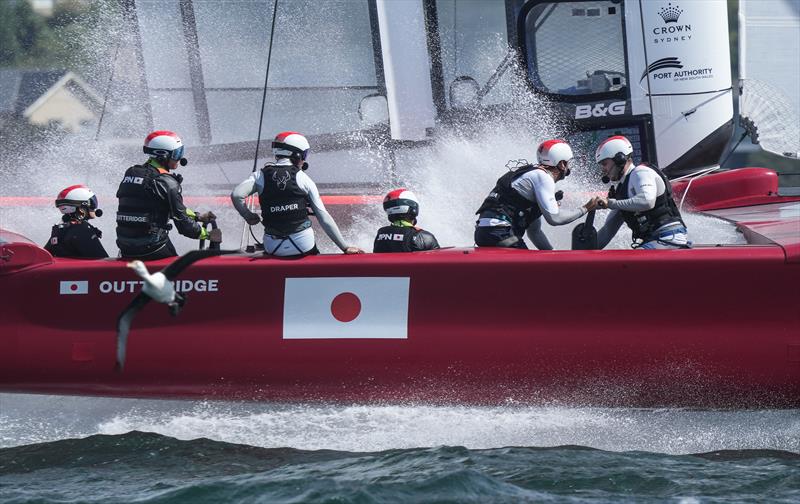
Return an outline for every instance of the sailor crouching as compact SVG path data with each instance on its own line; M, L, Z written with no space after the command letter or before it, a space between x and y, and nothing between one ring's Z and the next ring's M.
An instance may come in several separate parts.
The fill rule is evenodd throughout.
M601 143L596 152L596 160L603 172L605 181L620 182L610 191L609 198L602 198L597 206L612 210L598 234L598 247L603 249L616 234L624 222L632 231L634 242L632 248L652 249L691 248L691 243L688 238L686 227L679 210L673 199L671 184L662 171L655 166L644 164L634 165L632 160L633 146L625 136L613 136Z
M528 249L522 235L527 234L538 250L553 250L552 246L541 228L542 216L550 225L557 226L568 224L581 217L596 206L598 198L592 198L584 205L576 209L566 210L560 209L556 195L555 184L569 175L571 171L569 165L573 158L572 148L564 140L552 139L542 142L537 149L537 165L522 164L513 168L507 164L510 171L499 178L494 188L476 212L478 216L474 236L476 245L480 247L502 247Z
M66 188L59 193L55 201L55 205L62 213L62 223L53 226L50 237L44 248L55 257L84 258L105 258L109 256L100 241L103 233L87 221L93 218L102 216L103 211L98 208L97 196L87 187L82 185L75 185Z
M419 209L419 205L415 194L407 189L402 188L393 190L386 195L383 202L383 207L391 224L378 229L374 243L373 252L377 253L396 252L409 252L439 249L440 247L434 235L416 226Z

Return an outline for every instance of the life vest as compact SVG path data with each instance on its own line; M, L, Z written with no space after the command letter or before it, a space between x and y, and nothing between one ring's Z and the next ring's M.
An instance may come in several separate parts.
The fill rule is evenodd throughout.
M300 188L297 183L296 176L301 169L293 165L284 165L266 164L262 169L264 187L259 197L263 225L266 233L276 236L288 236L311 226L311 222L308 216L308 202L307 195Z
M515 234L521 235L533 221L541 216L541 211L537 203L524 198L519 192L512 188L512 183L521 176L537 168L533 165L525 165L513 171L509 171L498 179L496 185L475 213L481 216L497 218L508 221L513 227Z
M89 240L99 240L102 236L102 232L87 222L80 220L72 219L53 226L51 230L51 235L47 243L44 248L54 257L69 257L73 258L88 257L106 257L104 249L101 253L93 253L99 246L95 243L89 243Z
M168 222L170 215L169 204L156 186L156 180L161 174L157 169L150 165L135 165L126 170L116 195L119 200L119 205L116 219L118 236L133 237L149 235L156 228L168 231L171 227ZM166 173L162 175L176 177L172 174Z
M411 226L406 226L388 225L379 229L374 240L373 253L409 252L438 249L439 245L434 236L430 233L424 230Z
M655 171L665 184L665 192L656 198L655 205L651 210L640 212L620 211L624 221L632 231L634 240L650 241L654 239L655 231L668 224L677 222L684 224L679 210L672 196L672 186L668 179L657 166L642 163L637 168L641 166ZM616 199L627 199L629 195L628 190L631 170L617 186L614 192Z

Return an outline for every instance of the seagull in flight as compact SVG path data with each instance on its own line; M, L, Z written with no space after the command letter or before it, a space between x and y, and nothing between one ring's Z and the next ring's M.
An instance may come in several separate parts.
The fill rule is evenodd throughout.
M150 274L143 261L135 260L126 265L144 280L142 290L120 314L117 323L117 346L116 369L120 373L124 366L126 355L127 340L134 317L151 300L168 305L171 315L177 316L186 301L185 296L175 291L172 281L187 267L198 260L225 254L238 253L239 250L204 249L192 251L180 257L158 272Z

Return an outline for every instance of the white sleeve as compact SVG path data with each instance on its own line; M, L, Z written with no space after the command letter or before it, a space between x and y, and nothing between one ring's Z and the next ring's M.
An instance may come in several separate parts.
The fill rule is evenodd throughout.
M586 214L585 208L581 207L577 209L561 211L555 196L555 182L550 174L543 170L535 170L519 178L523 179L527 178L531 182L532 192L544 218L550 225L554 226L565 225L577 219Z
M636 167L629 175L628 191L631 196L625 199L610 199L608 206L610 209L627 211L632 212L645 211L653 209L659 192L663 193L665 188L660 176L654 170L644 167Z
M346 250L348 246L345 242L336 223L327 211L322 201L315 183L308 175L301 171L297 173L296 180L299 188L307 194L310 205L324 231L331 239L342 251Z
M575 209L566 210L556 214L552 214L543 209L542 210L542 215L550 225L555 226L564 225L573 222L587 213L585 207L581 206Z
M247 218L254 215L247 207L245 200L248 196L263 190L263 176L260 170L253 174L233 189L230 197L234 207L243 217Z
M612 210L609 214L602 228L598 232L598 249L604 249L611 240L616 234L623 223L624 222L622 214L619 210Z
M535 219L528 228L526 232L527 235L537 249L542 250L552 250L553 248L546 236L541 228L541 219Z

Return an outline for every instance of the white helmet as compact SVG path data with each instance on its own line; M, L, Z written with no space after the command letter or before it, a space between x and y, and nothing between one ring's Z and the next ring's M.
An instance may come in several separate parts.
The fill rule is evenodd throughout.
M60 210L62 214L69 215L78 211L78 208L85 208L90 211L98 211L98 201L94 192L84 185L73 185L62 190L58 195L55 201L55 206Z
M573 158L573 151L566 141L558 139L552 139L542 142L537 149L537 159L538 163L545 166L556 167L562 161L570 162Z
M633 152L633 148L631 142L624 136L617 135L609 138L600 143L596 151L596 162L599 163L606 159L613 159L616 165L624 165L627 159Z
M391 191L386 195L383 201L383 207L390 219L395 215L409 215L413 217L417 217L419 210L419 206L417 198L413 192L404 188L400 188Z
M278 134L274 139L272 143L273 154L277 157L279 156L283 157L298 158L304 160L306 159L310 148L309 142L302 134L291 131L286 131Z
M144 153L157 158L168 160L183 160L184 147L182 141L178 135L171 131L165 130L158 130L151 133L146 137L143 147ZM182 166L187 163L181 161Z

